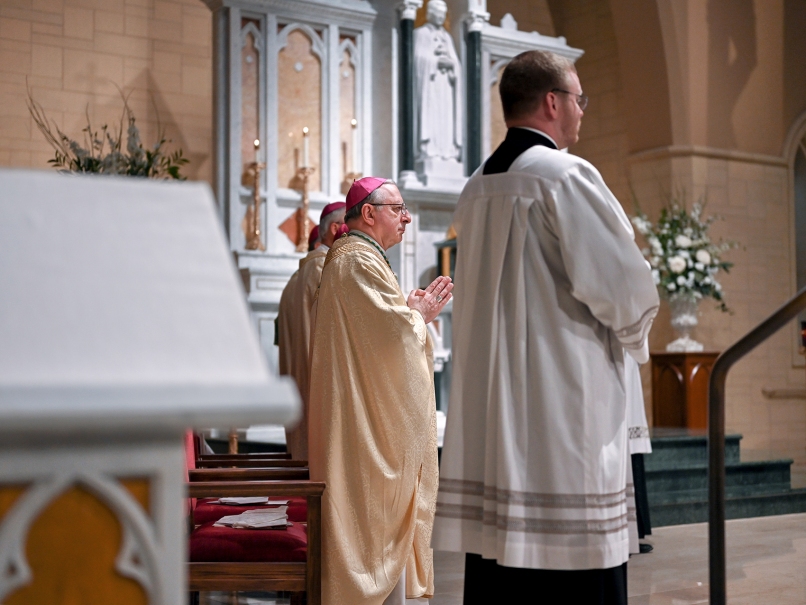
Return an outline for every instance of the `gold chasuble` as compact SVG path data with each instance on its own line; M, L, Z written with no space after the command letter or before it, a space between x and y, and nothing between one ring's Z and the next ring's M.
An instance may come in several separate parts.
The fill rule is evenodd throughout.
M292 375L297 385L302 401L302 416L300 422L293 429L286 429L287 448L293 459L300 460L308 460L308 400L310 376L309 371L309 362L311 323L311 308L321 274L328 248L321 246L300 260L299 269L290 279L282 294L278 312L279 342L279 369L281 375Z
M326 259L318 297L312 346L309 435L311 480L326 481L323 503L323 560L322 577L323 603L330 605L381 605L400 579L405 567L407 599L433 596L433 557L430 545L438 480L436 425L431 342L422 316L408 307L396 279L381 253L360 237L352 235L337 240Z

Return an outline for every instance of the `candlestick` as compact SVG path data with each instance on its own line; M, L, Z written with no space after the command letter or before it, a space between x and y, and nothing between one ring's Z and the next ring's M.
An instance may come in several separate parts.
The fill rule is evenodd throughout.
M297 224L298 226L296 252L306 252L308 245L308 236L311 229L311 222L308 214L310 206L309 197L309 179L315 170L315 167L301 167L297 173L302 182L302 196L301 205L297 210Z
M355 173L359 172L358 164L358 159L359 155L358 150L358 139L357 122L356 118L351 120L352 134L352 172Z
M255 161L247 165L244 179L248 181L252 181L253 187L253 200L247 209L242 225L245 238L245 249L250 250L258 250L265 251L265 245L262 241L260 223L260 184L261 178L260 173L267 165L258 161L259 139L254 139L255 157Z
M309 157L309 130L307 126L303 128L303 168L306 168L310 166Z

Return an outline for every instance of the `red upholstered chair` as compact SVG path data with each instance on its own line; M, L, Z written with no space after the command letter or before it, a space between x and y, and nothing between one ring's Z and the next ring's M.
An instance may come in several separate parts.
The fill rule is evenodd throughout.
M190 520L188 588L193 593L204 590L236 591L243 590L292 591L292 603L302 603L302 596L306 594L308 605L321 605L321 498L325 484L306 481L309 469L297 465L284 467L193 469L197 462L198 441L189 431L184 442L189 481L188 486ZM264 496L289 500L288 515L292 525L284 530L248 530L214 526L215 521L224 516L264 506L237 507L210 502L211 495L217 498L228 496Z
M188 478L190 482L231 481L309 480L308 464L303 461L293 461L285 459L271 460L248 460L245 468L234 468L229 460L215 461L210 468L196 468L200 463L200 441L198 436L188 431L185 442L186 465L188 469ZM236 514L252 509L267 508L259 505L244 507L217 504L216 499L202 499L197 502L192 498L190 514L194 526L214 522L224 516ZM307 515L307 503L304 497L283 497L289 500L288 509L289 520L293 522L305 522ZM241 462L242 455L229 455L235 462ZM259 465L252 469L253 464Z
M190 591L215 590L224 591L263 590L292 592L292 603L302 603L302 593L306 594L308 605L321 605L321 497L325 487L324 483L305 481L238 481L234 482L200 482L188 484L188 495L192 498L235 496L256 496L306 498L306 522L295 522L286 530L244 530L212 526L214 521L209 521L194 528L189 537L188 586Z

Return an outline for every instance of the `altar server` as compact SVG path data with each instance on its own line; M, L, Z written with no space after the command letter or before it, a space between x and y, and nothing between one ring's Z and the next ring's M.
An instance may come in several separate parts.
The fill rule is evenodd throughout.
M312 230L309 242L311 249L307 256L300 260L298 271L292 276L281 297L279 312L280 340L280 374L290 374L296 381L302 400L302 416L300 421L294 428L286 428L286 438L287 448L293 459L308 460L308 428L309 352L311 317L311 307L315 293L318 287L326 255L344 221L345 202L335 202L325 206L320 216L320 222L314 239Z
M529 50L510 61L501 78L500 90L508 131L506 139L470 180L460 196L454 220L457 235L456 296L453 312L453 373L433 542L434 549L466 553L465 604L518 601L525 594L545 595L549 602L627 604L626 565L629 551L626 493L627 436L624 352L643 362L648 358L647 336L659 302L650 271L634 241L631 223L595 168L584 159L560 151L576 142L586 100L572 62L550 53Z
M639 539L651 533L651 526L644 468L644 454L651 454L652 450L645 409L642 383L639 364L631 357L625 356L625 379L627 398L628 455L628 482L627 487L630 554L637 554L641 552L650 552L653 547L648 544L640 544Z
M385 252L400 241L410 218L397 186L386 180L368 176L355 182L348 193L346 222L351 231L336 241L327 256L317 299L311 361L310 420L310 478L327 482L322 511L322 600L329 605L401 605L406 600L433 596L433 563L430 542L438 478L435 394L433 385L432 348L426 324L433 320L451 298L452 282L448 277L439 277L424 290L416 290L404 297Z

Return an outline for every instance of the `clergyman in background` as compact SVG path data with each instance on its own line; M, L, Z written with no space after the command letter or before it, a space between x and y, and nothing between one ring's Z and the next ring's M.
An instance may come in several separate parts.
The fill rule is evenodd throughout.
M335 202L325 206L322 211L319 224L316 228L318 244L315 240L312 245L313 249L300 261L298 271L292 276L282 294L278 312L280 375L291 375L297 384L302 400L302 416L299 423L293 428L286 428L286 447L294 460L308 460L308 437L309 349L311 326L311 308L320 279L326 255L344 222L345 202Z

